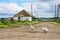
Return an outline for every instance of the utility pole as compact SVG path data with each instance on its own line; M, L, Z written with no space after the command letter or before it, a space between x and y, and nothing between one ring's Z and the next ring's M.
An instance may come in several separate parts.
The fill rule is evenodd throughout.
M56 22L59 18L60 12L60 4L56 5L55 3L55 20Z
M56 12L57 14L56 3L55 5L55 13L54 17L55 15L54 19L56 22L57 17Z
M32 3L31 4L31 13L32 15L33 17L33 12ZM33 20L35 19L32 17L32 21Z
M60 11L60 4L58 4L57 7L57 21L59 19Z
M32 16L33 14L32 10L33 12L32 5L31 3L31 12Z

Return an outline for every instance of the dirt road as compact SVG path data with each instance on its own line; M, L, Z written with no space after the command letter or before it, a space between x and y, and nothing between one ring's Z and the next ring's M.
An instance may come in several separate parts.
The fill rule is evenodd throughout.
M60 40L60 26L58 26L51 24L47 22L42 22L42 23L34 25L33 25L35 28L32 32L29 28L29 26L24 25L26 26L22 25L21 27L15 28L8 28L0 29L0 40ZM43 34L41 28L43 27L48 27L49 31L49 32L45 34L44 32Z

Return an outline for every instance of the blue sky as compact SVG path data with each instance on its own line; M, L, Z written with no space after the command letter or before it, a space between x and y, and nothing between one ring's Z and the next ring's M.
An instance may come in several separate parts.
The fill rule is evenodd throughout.
M33 13L32 14L37 17L47 17L45 18L50 17L54 17L54 15L55 7L54 7L56 3L58 5L60 2L60 0L0 0L0 18L3 17L10 17L17 13L18 12L24 9L29 12L31 13L31 3L32 5L33 11L32 9Z

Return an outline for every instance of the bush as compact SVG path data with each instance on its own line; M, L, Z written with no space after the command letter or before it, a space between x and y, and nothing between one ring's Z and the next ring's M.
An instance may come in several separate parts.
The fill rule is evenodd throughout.
M0 22L0 25L4 24Z
M4 20L6 21L2 21L2 24L6 25L10 25L11 23L12 22L8 21Z
M0 28L8 28L9 26L4 25L0 25Z

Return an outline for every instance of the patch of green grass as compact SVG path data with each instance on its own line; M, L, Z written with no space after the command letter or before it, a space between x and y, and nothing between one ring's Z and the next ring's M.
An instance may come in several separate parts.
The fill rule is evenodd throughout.
M31 23L32 24L36 24L40 22L37 21L20 21L19 24L24 25L29 25Z
M9 26L4 25L0 25L0 28L8 28Z
M48 23L54 24L60 26L60 23L54 22L50 22Z
M20 27L20 25L29 25L31 22L32 25L35 24L39 23L39 21L11 21L13 22L9 21L3 21L1 22L0 23L0 28L13 28Z
M4 24L0 22L0 25Z

